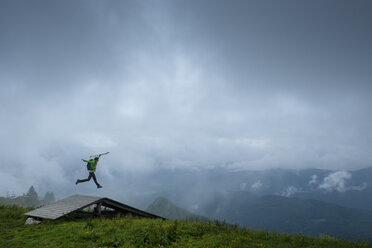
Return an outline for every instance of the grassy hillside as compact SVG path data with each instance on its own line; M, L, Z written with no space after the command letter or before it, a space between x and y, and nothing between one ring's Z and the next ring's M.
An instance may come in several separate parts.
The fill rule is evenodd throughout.
M203 222L210 221L205 217L201 217L203 216L196 215L184 209L177 206L167 199L163 197L158 197L146 210L146 211L165 218L170 219L196 220L203 221Z
M130 217L119 217L112 219L62 219L55 221L47 221L38 225L23 225L26 217L22 214L30 209L0 205L0 247L72 247L172 247L176 248L195 247L234 247L238 248L251 247L278 247L282 248L289 247L343 247L347 248L360 247L372 247L372 243L342 241L326 236L316 238L299 235L295 236L275 234L264 231L253 232L247 229L242 229L225 225L221 223L209 223L169 220L165 221L161 220L142 219Z

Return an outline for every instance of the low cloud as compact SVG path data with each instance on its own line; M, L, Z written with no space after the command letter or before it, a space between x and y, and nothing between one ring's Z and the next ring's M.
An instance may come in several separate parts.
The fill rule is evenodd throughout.
M360 184L362 185L357 186L353 186L349 187L351 191L352 190L362 191L367 187L367 183L363 182L365 183Z
M312 175L310 180L308 184L312 185L313 184L317 184L317 175L313 174L315 175Z
M323 181L319 186L320 189L323 189L330 192L335 191L341 192L345 192L347 189L346 184L346 180L351 178L352 177L351 173L350 173L346 171L338 171L333 173L332 173L325 177Z
M289 197L298 192L299 192L301 191L297 188L293 186L289 186L286 190L286 191L281 194L282 196Z
M247 184L243 182L243 183L240 184L240 188L241 190L245 190L246 188L246 186Z
M352 178L352 174L350 172L342 170L343 171L338 171L330 174L326 177L325 177L323 181L319 186L320 189L324 189L328 192L338 191L339 192L343 192L355 190L360 191L364 190L367 186L366 182L361 184L362 185L354 186L347 186L347 180L351 179Z
M261 180L258 180L258 181L251 185L251 188L254 190L256 190L262 187L262 183Z

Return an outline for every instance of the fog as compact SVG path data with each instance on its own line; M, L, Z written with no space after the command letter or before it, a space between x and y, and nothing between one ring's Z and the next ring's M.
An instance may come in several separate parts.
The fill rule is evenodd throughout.
M300 1L31 1L0 1L0 157L0 196L12 192L22 194L33 184L39 192L58 191L59 196L81 193L98 194L91 183L75 186L76 179L87 177L86 167L81 158L87 159L90 155L110 151L98 164L97 177L104 187L99 194L117 195L121 192L133 190L142 178L161 169L184 169L196 170L223 166L232 170L261 170L273 168L288 168L293 169L316 168L345 171L324 180L322 187L340 191L347 190L342 182L348 178L347 171L372 166L372 140L372 97L371 76L372 36L370 30L372 4L368 1Z

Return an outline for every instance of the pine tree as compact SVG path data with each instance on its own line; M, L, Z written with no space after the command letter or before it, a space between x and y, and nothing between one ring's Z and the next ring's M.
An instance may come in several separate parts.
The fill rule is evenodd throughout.
M25 196L24 200L25 200L24 204L28 206L35 206L40 205L40 203L38 195L33 186L31 186L28 191L26 195Z
M55 202L55 197L53 192L47 192L44 197L43 202L43 204L49 204Z

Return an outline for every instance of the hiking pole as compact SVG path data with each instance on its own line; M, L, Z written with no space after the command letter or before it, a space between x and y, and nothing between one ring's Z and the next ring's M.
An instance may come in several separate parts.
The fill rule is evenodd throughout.
M106 153L99 154L90 156L90 158L93 157L98 157L102 155L106 155L110 152L106 152Z

